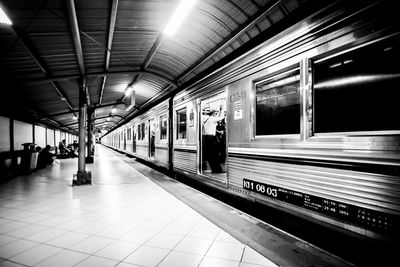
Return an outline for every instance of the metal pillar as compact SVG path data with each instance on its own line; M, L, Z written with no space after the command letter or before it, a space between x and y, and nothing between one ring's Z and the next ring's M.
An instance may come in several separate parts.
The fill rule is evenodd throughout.
M92 118L94 113L94 109L92 108L88 108L87 111L87 152L86 163L93 163L94 161L93 155L92 152L92 147L93 139L92 141L93 131Z
M73 185L91 184L91 172L86 172L85 167L85 154L86 140L85 121L87 104L86 101L86 88L85 81L83 81L79 88L79 143L78 166L78 172L73 177Z

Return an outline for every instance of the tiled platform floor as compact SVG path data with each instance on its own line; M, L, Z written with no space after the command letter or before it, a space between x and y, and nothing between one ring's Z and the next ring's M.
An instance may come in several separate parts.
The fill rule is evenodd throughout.
M95 163L88 166L92 172L94 185L71 187L72 175L77 172L77 159L60 160L61 164L56 164L27 176L19 177L0 186L0 266L47 266L51 267L68 266L159 266L183 267L200 266L226 267L235 266L246 267L275 266L275 264L212 223L172 195L151 181L129 165L117 157L115 152L97 145Z

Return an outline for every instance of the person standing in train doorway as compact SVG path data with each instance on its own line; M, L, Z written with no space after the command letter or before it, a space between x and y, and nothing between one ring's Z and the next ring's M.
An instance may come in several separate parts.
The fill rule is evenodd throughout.
M218 150L218 143L216 135L216 130L218 122L224 119L224 114L222 111L222 106L221 104L219 111L215 110L210 110L209 116L204 122L204 149L206 160L208 160L212 173L221 173L222 169L220 165Z

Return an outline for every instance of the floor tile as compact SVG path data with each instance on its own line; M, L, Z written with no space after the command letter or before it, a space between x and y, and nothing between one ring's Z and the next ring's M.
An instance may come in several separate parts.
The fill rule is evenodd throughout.
M103 237L111 239L117 239L119 238L131 230L130 228L118 226L110 226L100 231L95 234L97 236Z
M239 244L241 244L242 243L233 237L233 236L226 232L222 230L221 230L216 237L215 240L225 242L229 242Z
M1 247L0 248L0 258L7 259L8 259L16 255L34 247L39 245L39 243L22 239L20 239L8 244Z
M242 257L244 246L243 244L237 244L225 242L218 241L214 241L207 253L206 256L235 261L240 261Z
M119 241L115 241L113 242L102 249L96 252L95 255L101 257L108 258L120 261L127 257L129 255L134 251L141 245L128 242Z
M87 238L90 236L85 234L72 232L68 232L64 234L48 241L47 240L46 244L58 247L67 248L69 248L76 244L82 240Z
M243 255L242 262L246 263L262 265L262 266L266 266L273 267L278 266L272 262L253 249L248 246L245 246L244 252Z
M196 226L196 227L191 230L188 234L188 236L194 237L198 237L208 239L214 239L217 235L219 231L219 229L215 227Z
M185 237L174 249L174 251L178 251L196 254L201 255L205 255L208 250L212 244L213 240L199 238L189 237Z
M71 231L77 228L82 226L87 223L89 222L78 219L73 219L57 225L54 227L60 229L64 230Z
M13 236L6 235L0 234L0 247L8 244L12 242L13 242L18 239L17 237Z
M82 240L78 243L72 246L70 249L80 252L89 253L87 254L92 254L110 244L113 240L99 237L91 236L87 238Z
M199 266L200 267L239 267L239 263L240 262L221 259L210 257L204 257L201 262ZM260 265L259 267L261 267Z
M53 216L49 218L42 221L38 222L39 225L43 225L49 227L51 227L59 225L66 222L66 221L70 220L70 219L66 217L62 217L58 216L57 217Z
M148 241L145 244L148 246L158 247L161 248L170 249L174 248L183 237L181 235L177 235L164 233L158 233Z
M61 251L61 249L59 248L54 247L46 245L39 245L20 254L9 259L11 260L11 261L22 264L27 265L31 265L29 266L35 265L44 260Z
M116 267L141 267L143 266L128 263L124 262L120 262Z
M42 243L43 243L59 236L66 233L66 231L57 229L49 228L48 229L41 231L32 235L27 236L26 239L37 242Z
M78 263L89 257L90 255L73 251L68 250L64 250L59 253L41 262L37 265L35 266L40 267L68 267L73 266Z
M189 224L178 223L174 222L162 229L161 232L173 234L185 235L193 229L194 227L193 225Z
M113 260L95 256L91 256L74 266L77 267L112 267L117 265L118 263L118 261Z
M5 261L0 261L0 266L3 267L24 267L24 265L22 265L12 262L4 260Z
M119 238L119 240L124 241L132 242L136 243L143 244L155 235L157 234L157 232L149 230L141 229L135 229L125 234Z
M141 247L126 258L122 261L129 263L135 264L143 266L156 266L167 256L170 251L165 249L143 246Z
M29 236L44 230L47 229L45 226L38 225L34 224L26 226L23 227L8 233L6 234L22 238Z
M92 235L103 230L111 225L109 224L97 222L90 222L88 223L83 225L75 229L74 231L86 234L90 234Z
M29 224L21 222L16 221L12 221L6 224L1 225L0 230L0 234L5 234L11 232L20 228L28 226Z
M197 267L200 262L202 258L202 256L198 255L185 253L181 252L176 252L172 251L158 266L159 267Z
M0 266L14 264L10 259L18 259L19 263L30 264L36 263L40 266L66 266L76 264L80 266L157 266L198 266L237 267L243 254L242 266L269 266L270 262L240 242L144 176L121 160L120 156L109 150L100 147L101 152L95 163L87 166L95 178L92 186L71 187L71 173L76 172L77 159L63 160L58 164L35 173L27 179L17 177L12 183L4 184L0 189L0 255L1 261ZM109 173L111 169L118 172Z

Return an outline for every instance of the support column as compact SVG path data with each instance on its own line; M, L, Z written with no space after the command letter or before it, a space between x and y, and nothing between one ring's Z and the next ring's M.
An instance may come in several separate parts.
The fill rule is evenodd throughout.
M73 185L78 185L91 184L91 171L87 172L85 169L85 154L86 140L85 121L87 104L86 101L86 87L85 80L83 80L79 88L79 143L78 166L78 172L73 177Z
M92 118L94 113L94 109L92 108L88 108L87 111L87 152L86 163L92 163L94 162L94 158L92 152L92 147L93 139L92 141L93 131Z

